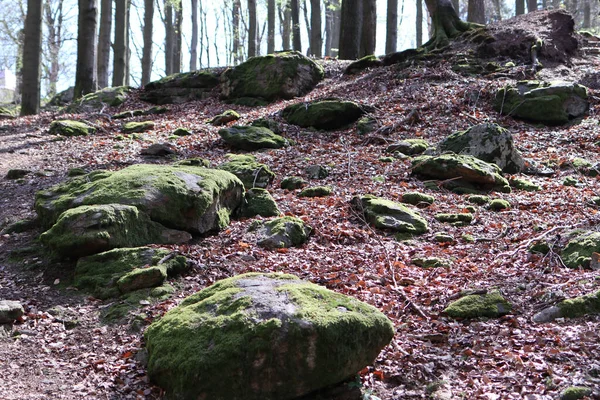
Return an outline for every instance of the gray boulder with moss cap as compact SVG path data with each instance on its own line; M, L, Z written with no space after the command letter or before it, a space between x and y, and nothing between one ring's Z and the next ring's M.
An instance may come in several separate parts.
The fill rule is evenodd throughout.
M221 76L221 96L226 99L249 98L259 98L268 101L273 101L279 99L290 99L304 95L311 91L324 77L324 72L322 67L312 60L295 51L286 51L265 56L253 57L241 64L224 72Z
M469 155L448 154L444 154L439 156L420 156L413 159L412 164L412 169L413 173L419 176L441 180L449 180L455 184L470 184L477 185L485 189L496 189L502 191L510 191L509 183L501 174L500 168L496 164L491 164Z
M372 363L382 349L393 338L394 328L391 322L375 308L351 297L336 293L291 275L269 274L245 274L221 281L189 297L146 330L145 335L149 356L148 373L150 380L165 389L170 398L185 399L242 400L293 399L351 378L363 368Z
M469 318L484 317L495 318L510 313L512 306L498 291L492 291L484 294L475 294L467 295L451 303L444 311L448 315L453 318Z
M561 257L565 265L570 268L577 268L581 267L589 269L593 253L600 253L600 232L596 231L580 231L570 240L561 252Z
M586 113L589 107L587 88L579 84L559 81L555 82L521 81L515 86L506 86L498 91L495 98L494 108L501 113L515 117L551 125L565 123Z
M552 321L557 318L574 318L592 314L600 314L600 290L589 294L574 298L563 300L554 306L544 309L533 316L533 321L540 323Z
M251 238L255 238L256 242L259 246L272 249L277 248L286 248L300 246L306 242L312 230L312 228L304 224L302 220L298 218L289 216L285 216L267 221L256 221L249 229L249 234Z
M242 155L230 154L226 157L230 160L221 164L217 168L230 172L240 179L247 190L255 187L266 188L274 179L275 175L267 165L257 162L255 157L252 155Z
M248 151L257 150L268 148L276 149L288 146L289 144L288 140L274 133L268 128L252 126L232 126L234 127L220 129L218 133L225 142L235 149L246 150Z
M482 123L484 124L475 125L464 131L459 131L452 134L442 141L438 146L439 152L452 152L458 154L464 154L473 156L489 163L493 163L497 165L504 171L508 173L516 173L522 170L525 164L520 152L516 149L513 142L513 138L509 131L493 123Z
M128 86L119 86L117 87L112 87L104 88L95 92L87 94L81 98L75 101L66 107L67 112L87 112L100 111L108 106L115 107L119 106L124 103L133 88Z
M140 94L140 99L155 104L163 105L164 104L177 104L206 98L212 89L219 84L219 77L213 73L200 71L193 71L191 72L179 73L170 75L159 80L148 83Z
M308 103L300 103L291 105L285 108L282 112L282 116L288 123L304 127L312 127L317 129L330 130L337 129L350 124L359 119L364 113L363 109L357 104L351 101L331 100L324 100Z
M417 212L410 209L402 204L370 195L366 195L361 197L356 197L352 199L351 203L356 210L363 214L367 222L380 229L389 229L397 232L415 234L422 234L428 231L427 221Z
M56 120L58 121L53 121L50 125L49 133L64 136L86 136L95 133L96 128L90 126L85 123L79 121L67 120Z
M75 207L62 213L54 225L40 236L41 241L62 257L71 257L76 258L102 252L119 247L134 247L153 243L160 244L178 244L187 242L192 238L190 234L184 231L169 229L158 223L151 220L147 214L139 211L136 207L119 204L108 204L106 205L92 205Z
M5 300L0 300L0 324L11 323L16 320L20 319L24 314L24 309L20 302L15 301Z
M83 205L118 204L131 205L148 215L150 219L172 229L184 230L193 233L203 233L225 227L229 223L230 215L241 205L243 194L243 185L239 179L229 172L193 166L175 166L138 164L115 172L105 171L97 171L75 178L46 190L37 193L35 207L43 227L50 228L66 210Z

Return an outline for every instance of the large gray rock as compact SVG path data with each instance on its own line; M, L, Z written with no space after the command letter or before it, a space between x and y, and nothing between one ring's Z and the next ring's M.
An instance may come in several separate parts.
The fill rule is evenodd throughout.
M413 234L422 234L428 231L427 221L417 212L410 209L402 204L370 195L352 198L351 204L359 213L363 214L367 222L380 229L389 229L397 232Z
M177 104L200 99L206 98L212 89L219 84L219 77L213 73L198 71L181 73L170 75L159 80L148 83L140 95L140 99L155 104Z
M243 186L240 180L229 172L192 166L171 166L138 164L115 172L105 171L98 171L79 177L37 193L35 207L43 227L50 228L64 211L83 205L114 204L121 204L134 206L149 216L151 220L173 229L183 230L193 233L203 233L225 227L229 222L230 215L241 205L243 194Z
M475 185L487 189L496 189L502 191L510 191L509 183L505 178L501 176L501 170L497 165L488 163L484 161L469 155L448 154L444 154L439 156L420 156L413 159L412 164L412 169L413 173L419 176L431 179L442 180L451 180L452 183L457 184Z
M484 124L475 125L464 131L458 131L449 136L439 144L438 149L441 152L452 152L458 154L464 154L473 156L489 163L493 163L499 166L504 172L511 173L518 173L524 166L524 161L519 151L515 148L512 135L509 131L493 123L482 123Z
M60 256L77 258L106 251L114 248L125 247L135 247L150 244L178 244L188 242L192 237L189 233L166 228L162 225L151 220L149 216L135 207L121 204L109 204L105 205L92 205L75 207L62 213L54 225L40 236L40 240Z
M120 86L118 87L114 87L104 88L95 92L87 94L81 98L76 100L66 107L66 111L75 113L77 112L81 113L86 112L97 112L101 111L108 106L115 107L119 106L124 103L132 89L130 86Z
M23 316L24 312L23 306L17 301L4 300L0 300L0 324L11 323L16 320Z
M311 91L324 77L324 72L322 67L312 60L295 51L286 51L265 56L253 57L241 64L224 72L221 76L221 96L226 99L247 98L259 98L268 101L273 101L277 99L291 99L295 97L302 96Z
M586 113L589 107L587 88L579 84L558 81L556 82L522 81L515 86L506 86L498 91L495 98L494 107L499 112L515 117L547 124L563 124L574 118L580 117Z
M393 325L383 314L373 307L355 299L300 280L292 275L270 274L245 274L221 281L189 297L146 330L145 335L149 355L148 372L151 381L165 389L169 397L175 399L248 400L277 399L281 400L294 399L324 387L344 381L372 362L383 347L389 343L394 333Z
M285 216L267 221L257 221L249 228L250 235L259 246L270 249L295 247L300 246L306 242L312 230L309 226L305 225L301 219L289 216Z

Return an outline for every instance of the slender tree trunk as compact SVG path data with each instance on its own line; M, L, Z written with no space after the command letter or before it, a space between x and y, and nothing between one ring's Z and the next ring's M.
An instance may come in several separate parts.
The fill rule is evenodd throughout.
M126 41L127 37L127 0L115 0L115 33L114 46L113 69L112 87L121 86L125 85L126 68L128 50Z
M423 0L417 0L416 19L416 47L418 47L422 46L423 42Z
M15 91L13 97L13 101L17 104L21 103L21 97L23 82L23 66L24 44L25 29L20 29L17 34L17 41L16 39L17 47L16 74L16 86Z
M40 74L41 58L42 36L42 1L38 0L27 0L27 15L25 21L23 55L23 72L22 99L20 115L22 116L38 114L40 106Z
M183 3L181 0L178 5L175 9L174 37L173 64L173 73L181 73L183 38L182 37L183 10Z
M360 53L362 32L361 32L363 12L363 0L343 0L341 8L341 23L339 49L339 58L345 60L357 59Z
M153 29L154 7L154 0L144 0L145 7L144 12L143 44L142 67L142 85L145 85L151 81L152 65Z
M311 0L311 26L310 47L312 55L318 58L322 58L322 50L323 42L321 34L321 0Z
M191 11L192 33L191 41L190 58L190 71L194 71L197 70L197 61L198 55L197 51L198 43L198 0L191 0Z
M267 54L272 54L275 50L275 0L268 0L267 5L267 22L268 24L267 29Z
M460 14L460 0L452 0L452 4L457 14Z
M591 9L590 0L585 0L584 6L583 17L583 22L582 27L583 29L587 29L591 28Z
M516 15L521 15L525 14L525 0L515 0L515 9Z
M76 99L86 94L93 92L97 89L96 72L96 39L97 17L98 12L96 0L78 0L78 7L79 11L78 22L77 49L76 78L74 92L74 98Z
M377 23L376 0L363 0L363 11L361 35L361 42L359 54L359 57L362 57L374 54L376 45L376 27Z
M527 0L527 2L528 12L532 12L537 10L538 8L537 4L537 0Z
M50 2L46 1L44 4L44 11L47 30L47 38L46 45L48 54L49 64L46 69L46 73L48 81L48 91L47 96L51 98L57 93L57 86L60 69L60 62L59 58L60 54L60 48L63 41L62 35L63 13L63 6L64 2L60 0L57 5L56 13L53 12Z
M387 0L386 34L386 38L385 53L387 54L396 52L397 45L398 23L398 0ZM423 0L417 0L417 6L418 8L418 3Z
M468 0L468 12L467 21L481 24L485 24L485 5L484 0ZM532 0L535 1L537 0Z
M332 40L332 34L333 14L333 10L329 9L331 2L327 0L325 0L325 53L324 51L325 56L331 56Z
M330 57L337 57L339 53L340 42L341 28L341 5L340 0L332 0L332 2L335 6L333 11L332 28L332 45Z
M493 21L498 21L502 20L502 6L501 1L503 0L492 0L493 7L494 11L494 13L491 17L492 22Z
M98 85L99 88L103 88L109 86L109 69L111 45L112 13L112 0L101 0L101 10L98 43L98 59L97 63Z
M130 38L130 20L131 4L131 0L127 0L126 9L126 18L125 41L125 46L126 50L125 55L125 75L124 84L128 86L130 85L130 65L131 65L130 61L131 57Z
M297 51L302 52L301 37L300 25L299 4L298 0L291 0L290 3L291 8L292 28L292 38L293 50Z
M165 17L164 21L165 29L165 73L167 76L173 74L173 61L175 38L174 38L173 15L173 8L172 4L169 0L165 0Z
M290 0L284 0L283 7L283 11L280 6L280 18L282 29L281 35L282 37L282 50L287 50L291 49L291 15Z
M249 15L248 28L248 58L253 57L257 55L256 49L257 33L257 27L256 0L248 0L248 11Z
M241 60L240 51L240 18L241 0L234 0L232 10L232 27L233 31L232 44L232 48L234 56L234 64L238 64Z

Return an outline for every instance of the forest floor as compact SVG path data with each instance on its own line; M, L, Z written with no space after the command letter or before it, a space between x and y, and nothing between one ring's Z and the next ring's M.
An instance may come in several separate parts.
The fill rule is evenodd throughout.
M258 160L270 166L277 176L269 190L284 213L300 217L314 229L308 244L283 251L265 250L243 239L251 220L234 220L228 229L181 246L170 246L196 262L194 270L176 281L177 293L172 299L143 306L144 322L131 318L116 324L105 323L100 316L109 304L85 295L69 286L73 264L52 262L35 248L39 229L0 236L0 299L19 300L26 309L26 319L15 325L13 334L0 339L0 399L159 399L162 391L148 382L143 363L143 328L187 296L223 278L250 271L279 271L293 274L376 306L393 321L397 334L372 365L359 375L365 392L383 399L451 398L478 399L555 399L566 386L600 387L600 317L592 316L537 325L530 318L538 311L559 300L598 291L599 272L565 269L556 251L545 255L529 253L526 246L542 235L559 249L565 234L575 227L598 229L598 208L588 205L588 199L599 194L599 179L580 175L568 168L570 159L579 157L598 162L600 103L592 93L588 116L564 126L542 127L500 115L490 107L496 89L514 79L459 75L445 62L399 70L395 66L379 68L356 76L342 76L343 62L326 61L327 79L306 97L258 108L234 107L242 116L241 125L265 116L279 118L276 113L291 103L335 96L374 106L373 115L384 133L360 136L354 125L334 132L312 131L284 124L284 135L296 143L289 148L256 153ZM60 115L48 111L33 117L0 121L0 176L4 177L10 168L33 170L23 181L0 179L0 228L21 219L34 217L33 202L35 193L65 179L68 168L115 169L137 163L168 163L174 160L142 157L139 151L154 142L169 142L177 149L179 158L202 157L218 165L230 151L207 120L233 106L220 102L217 91L208 99L169 107L169 113L140 118L155 120L155 129L136 139L119 140L122 121L107 117L119 111L150 107L133 96L123 105L100 114ZM459 212L467 206L466 196L443 190L425 189L423 181L412 177L409 160L380 161L388 144L407 138L423 138L434 144L455 131L483 122L495 122L510 130L524 156L555 168L553 177L521 176L543 187L539 192L492 193L511 202L512 208L501 213L478 207L472 225L457 227L435 221L434 215L441 212ZM348 204L353 196L368 193L398 201L405 191L421 191L435 196L434 204L419 211L429 222L430 232L407 242L396 241L393 234L368 228ZM452 320L441 311L465 289L499 289L513 305L512 314L498 319ZM317 184L332 185L335 194L324 198L301 198L278 187L282 177L303 174L309 164L327 164L331 174ZM62 139L48 134L49 123L59 117L84 119L101 128L95 135ZM573 65L543 72L549 76L571 75L600 68L599 58L575 59ZM451 259L451 267L424 269L410 262L415 256ZM456 243L435 243L435 232L446 232L456 237ZM173 130L181 126L191 129L194 135L169 140ZM577 186L563 186L565 176L576 176ZM64 324L65 318L79 321L75 328ZM475 242L465 240L465 234L474 236Z

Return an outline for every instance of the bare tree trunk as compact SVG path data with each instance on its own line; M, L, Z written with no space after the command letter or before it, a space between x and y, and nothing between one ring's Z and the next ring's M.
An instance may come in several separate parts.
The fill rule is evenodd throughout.
M173 73L181 73L182 55L182 51L183 41L182 34L183 12L183 2L179 0L179 4L174 8L175 14L174 35L173 64Z
M423 44L423 0L417 0L416 19L416 46L419 47Z
M27 0L27 15L25 21L23 55L23 70L22 99L20 115L22 116L38 114L40 106L40 72L41 58L42 36L42 2L38 0Z
M248 58L256 56L257 26L256 4L256 0L248 0L248 11L249 15L248 30Z
M525 14L525 0L514 0L516 1L515 5L515 9L516 15L521 15Z
M173 59L175 39L174 37L173 18L173 6L169 0L165 0L165 16L164 20L165 30L165 73L167 76L173 74Z
M79 11L78 22L77 52L76 79L74 93L75 100L88 93L94 92L97 88L96 73L96 38L97 16L98 13L96 0L78 0L78 7Z
M361 35L361 42L359 54L359 57L362 57L374 54L376 45L376 27L377 23L376 0L363 0L363 11Z
M532 12L537 10L538 9L537 4L537 0L527 0L527 2L528 12Z
M331 0L335 6L333 11L332 28L332 45L330 57L337 57L339 53L340 42L341 32L341 0Z
M386 33L386 38L385 53L387 54L396 52L397 45L398 23L398 0L387 0ZM417 8L418 6L419 0L417 0Z
M485 24L485 5L484 0L468 0L468 12L467 21L481 24ZM537 0L532 0L535 1Z
M128 26L127 23L127 0L115 0L115 37L114 41L113 74L112 85L113 87L125 85L125 79L127 66L126 66L128 54L128 46L126 42Z
M48 54L47 55L49 60L48 65L45 69L45 73L48 81L48 91L47 96L51 98L57 93L57 86L60 69L59 55L61 45L63 41L62 35L63 15L63 8L64 2L61 0L58 3L56 12L53 12L50 1L46 1L44 4L44 16L47 28L47 37L46 45Z
M144 0L145 9L144 10L143 46L142 65L142 85L145 85L151 81L152 64L153 28L154 6L154 0Z
M491 16L491 20L495 22L495 21L499 21L502 20L502 6L501 1L503 0L492 0L493 8L495 13Z
M196 69L198 54L197 56L198 38L198 0L191 0L191 10L192 32L191 44L190 55L190 71L195 71Z
M583 19L582 29L587 29L591 28L591 9L590 0L585 0L584 6Z
M275 50L275 0L268 0L267 5L267 22L268 24L267 29L267 54L272 54Z
M298 0L291 0L290 3L291 8L292 28L292 40L293 50L301 52L302 50L301 40L300 21L299 8L299 4Z
M311 26L310 47L312 55L321 59L322 55L322 50L323 42L321 34L321 0L311 0Z
M345 60L357 59L360 53L362 32L361 32L363 13L363 0L345 0L342 2L341 13L341 24L339 50L339 58Z
M457 14L460 14L460 0L452 0L452 4Z
M279 8L279 12L281 27L282 46L282 50L287 50L291 49L291 15L290 0L284 0L283 7L280 4Z
M125 55L125 75L124 84L128 86L130 85L130 68L131 64L130 61L131 57L130 36L130 24L131 0L127 0L126 17L125 43L126 50Z
M99 88L103 88L109 86L109 69L111 45L112 13L112 0L101 0L101 10L98 43L98 59L97 63L98 85Z
M233 4L232 13L233 41L232 46L234 57L234 64L238 64L241 60L240 49L240 18L241 0L234 0Z

